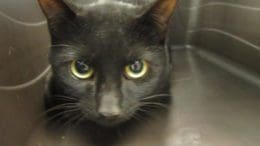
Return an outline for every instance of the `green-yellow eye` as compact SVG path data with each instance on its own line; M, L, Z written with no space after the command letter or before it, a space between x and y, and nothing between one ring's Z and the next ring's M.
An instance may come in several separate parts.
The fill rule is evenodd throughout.
M72 74L79 79L87 79L91 78L94 74L94 70L86 61L82 60L76 60L71 63L71 68L70 66Z
M141 61L137 60L138 61L135 61L132 63L126 66L125 67L124 72L125 76L129 79L138 79L143 77L147 74L148 70L148 63L146 61L142 60Z

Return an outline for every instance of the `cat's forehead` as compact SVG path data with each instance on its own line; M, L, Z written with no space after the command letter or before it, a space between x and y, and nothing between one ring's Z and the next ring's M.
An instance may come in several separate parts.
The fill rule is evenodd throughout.
M113 44L109 46L100 44L99 45L97 41L96 44L81 46L80 48L76 48L77 52L81 52L75 57L83 58L94 64L103 66L104 65L120 65L125 64L131 62L135 60L143 59L147 59L144 57L148 55L146 54L151 54L153 53L143 46L134 46L128 45L130 46L117 45Z
M86 54L92 54L92 57L97 58L103 57L104 61L106 57L109 61L113 60L130 60L133 58L140 58L144 52L144 47L147 47L146 42L140 39L135 34L135 24L137 20L137 16L135 16L135 10L131 8L132 9L125 9L121 7L117 7L109 4L107 5L97 5L92 9L88 9L85 14L80 18L83 19L83 28L79 28L82 30L88 30L80 34L80 39L85 45L84 49L89 53Z
M81 24L82 28L77 28L82 31L80 31L80 35L75 37L81 37L80 40L84 41L97 46L102 45L106 46L115 45L119 46L126 45L125 43L129 42L133 40L133 38L130 33L134 19L128 18L123 17L119 15L114 16L104 15L97 16L97 14L91 14L95 16L90 16L88 15L83 18L83 24Z
M139 17L142 10L140 6L130 4L126 3L121 3L123 4L116 2L118 3L104 3L98 4L100 3L95 3L85 6L84 6L79 15L83 17L89 17L93 16L97 18L108 17L110 16L113 20L113 18L124 17Z
M87 55L91 54L91 57L98 58L107 58L111 59L112 58L116 60L132 58L139 58L145 51L145 44L141 43L141 41L139 42L131 40L133 38L131 38L125 34L123 34L119 32L111 31L112 32L104 31L103 33L101 29L100 31L92 32L96 35L91 35L91 39L89 36L84 42L81 43L84 43L83 47L81 48L83 52L86 52L86 56Z
M115 10L115 5L101 5L103 6L98 6L92 9L88 9L88 10L85 15L83 15L79 18L82 24L81 23L82 28L77 28L81 31L80 32L81 35L75 37L81 37L80 41L81 40L88 43L88 46L103 48L103 49L108 48L113 48L117 49L120 48L124 48L134 43L134 41L136 37L132 33L135 25L136 19L137 21L136 17L130 14L131 11L127 12L124 10L120 8L116 8L118 10Z

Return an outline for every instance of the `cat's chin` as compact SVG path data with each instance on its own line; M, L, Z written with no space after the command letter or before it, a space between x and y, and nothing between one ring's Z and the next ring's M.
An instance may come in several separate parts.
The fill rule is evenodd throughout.
M99 119L94 121L96 122L96 123L101 126L105 127L109 127L110 128L115 127L127 121L126 119L117 119L113 120L105 119Z

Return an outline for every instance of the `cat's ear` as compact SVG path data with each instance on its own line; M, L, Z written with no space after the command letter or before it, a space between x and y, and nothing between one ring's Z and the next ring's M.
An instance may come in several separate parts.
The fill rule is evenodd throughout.
M71 34L69 33L76 31L73 29L77 27L72 27L72 25L77 25L72 21L74 21L80 11L80 9L72 2L75 0L38 0L40 6L47 19L49 31L53 39L54 38L61 38L68 35L65 34Z
M74 4L73 1L74 0L38 0L38 1L43 12L48 20L55 18L55 19L60 16L67 16L65 17L76 15L78 13L80 13L81 9Z
M157 31L159 31L160 35L165 35L166 30L173 12L175 9L177 2L177 0L158 0L151 6L149 6L148 12L146 9L146 11L142 16L142 21L147 25L154 26Z
M163 29L168 25L169 21L170 18L173 13L174 10L176 6L177 0L157 0L153 6L150 9L147 13L147 15L150 15L150 17L152 20L153 21Z
M49 20L55 17L66 14L67 13L71 13L67 6L65 4L62 0L38 0L38 1L43 12L48 20Z

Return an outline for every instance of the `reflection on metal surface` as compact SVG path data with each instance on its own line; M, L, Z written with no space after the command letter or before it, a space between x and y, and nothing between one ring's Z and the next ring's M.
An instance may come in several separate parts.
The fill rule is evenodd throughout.
M235 76L236 76L239 78L243 79L248 82L253 84L260 88L260 75L258 75L254 73L248 71L244 69L238 64L227 59L223 57L222 58L218 55L215 55L214 53L197 48L200 51L195 51L195 54L197 54L204 59L216 65L224 70L228 71L229 72Z
M37 21L21 19L19 18L23 18L20 13L17 13L17 16L11 14L12 11L5 11L7 12L0 11L0 21L1 19L0 28L0 47L1 45L0 54L0 90L12 90L25 88L29 85L35 83L33 78L37 78L48 65L47 62L47 56L49 48L48 40L47 35L48 37L46 22L45 20L35 20ZM35 12L34 15L38 15ZM29 8L33 9L32 6Z
M199 146L201 143L201 135L199 129L191 128L181 128L172 135L170 136L169 137L166 142L167 143L166 146Z
M194 33L203 31L210 32L219 33L223 35L227 36L233 39L235 39L241 42L242 43L243 43L260 51L260 46L257 45L252 43L252 42L245 40L245 39L233 34L229 33L226 31L214 28L197 28L199 29L189 30L188 33Z
M260 11L260 7L247 6L239 4L237 4L226 2L211 2L204 4L200 5L196 5L188 8L188 9L192 9L193 10L206 7L215 6L226 6L236 8L247 9L249 10Z
M35 78L25 83L13 86L0 86L0 90L17 90L26 88L33 85L39 81L40 80L47 75L51 68L49 65L44 71Z
M191 23L192 18L196 17L197 21L193 21L192 25L189 25L187 29L187 34L186 41L189 45L194 46L206 49L215 52L242 64L250 69L260 73L260 37L259 33L260 15L260 5L259 1L244 1L240 0L234 1L230 1L220 0L216 1L206 0L202 0L201 4L192 4L191 1L189 7L185 6L181 8L189 12L189 18L185 18Z
M0 11L0 16L1 16L7 19L12 22L17 24L26 26L37 27L42 25L46 25L46 21L34 22L27 22L21 21L11 17L4 13Z
M187 26L188 29L192 29L192 28L196 27L197 22L198 24L198 20L199 12L201 12L197 9L196 9L191 13L190 11L189 16L189 18ZM186 35L186 40L185 44L188 44L190 41L192 36L187 32ZM200 5L201 1L202 0L195 0L197 1L192 1L190 2L192 6L195 5Z

